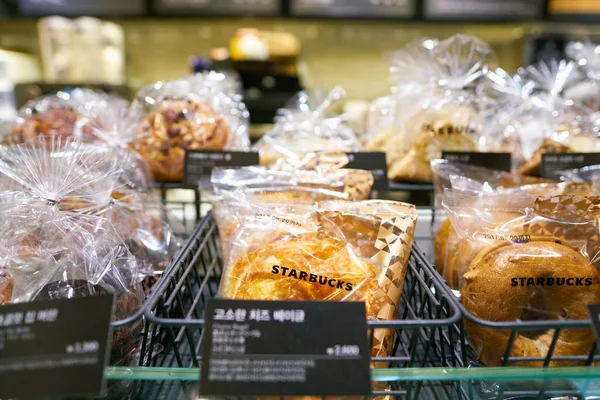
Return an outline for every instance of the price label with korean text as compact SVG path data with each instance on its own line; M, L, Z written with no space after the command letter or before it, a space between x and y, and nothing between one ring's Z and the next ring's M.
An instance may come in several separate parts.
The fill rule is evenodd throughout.
M346 153L348 157L348 163L344 168L357 169L361 169L371 171L374 179L373 190L380 191L385 191L389 190L389 184L387 174L387 169L386 154L383 152L353 152L349 153Z
M239 167L257 165L259 164L259 154L255 152L223 151L195 150L187 150L185 154L184 173L184 183L187 187L198 188L198 185L210 187L210 178L213 169L219 167Z
M548 179L559 180L562 171L581 168L587 166L596 165L600 165L600 153L547 153L542 155L541 177Z
M451 162L455 162L477 166L495 170L510 172L511 170L511 153L495 152L443 152L442 158Z
M109 348L113 303L113 294L60 300L38 301L0 306L0 398L43 398L71 396L95 396L101 393L103 385L103 373L108 359L107 354Z
M203 348L203 362L201 373L200 393L204 395L236 395L259 396L267 395L298 396L319 395L334 396L367 395L371 391L369 364L371 351L368 346L365 304L357 302L247 301L243 300L212 300L208 303Z

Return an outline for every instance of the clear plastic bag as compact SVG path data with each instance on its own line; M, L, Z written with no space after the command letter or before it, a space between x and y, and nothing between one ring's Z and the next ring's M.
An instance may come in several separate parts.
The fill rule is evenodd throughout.
M513 195L519 197L551 196L560 195L581 195L590 196L595 194L591 184L583 183L560 183L552 182L539 178L521 176L515 173L510 173L441 160L434 160L431 165L436 177L436 205L438 209L442 207L443 194L445 190L451 190L475 196L482 196ZM460 280L464 271L458 269L456 254L462 245L461 240L444 211L436 212L436 221L442 221L438 226L432 226L435 233L434 246L434 263L438 271L446 280L451 288L458 289Z
M40 137L37 145L23 144L2 148L0 160L0 223L2 256L1 261L5 284L0 286L3 302L21 302L42 299L67 298L114 292L116 301L115 320L130 316L140 308L143 299L138 262L109 219L104 216L113 206L112 194L117 188L115 177L119 172L118 160L100 159L83 144L57 138ZM113 342L111 364L126 365L133 361L137 348L137 326L117 329Z
M359 202L328 201L308 206L286 206L265 208L251 202L245 204L251 212L241 214L241 228L234 240L230 255L225 262L225 267L220 287L220 295L225 298L267 300L298 300L365 301L368 319L393 320L397 314L403 282L406 272L417 216L414 206L401 203L371 200ZM385 329L376 329L372 352L373 356L385 356L390 354L393 340L393 331Z
M395 155L388 169L388 177L392 180L402 181L431 182L433 178L430 166L430 161L441 157L443 151L478 151L481 127L480 100L474 90L474 85L485 73L490 65L495 62L492 50L483 42L476 38L462 35L455 35L447 39L427 46L411 47L410 51L418 48L417 60L429 60L428 69L433 71L431 77L433 84L423 87L429 90L420 90L418 108L408 115L403 115L394 122L402 133L395 136L393 144ZM407 58L413 55L408 51ZM428 57L422 56L423 51Z
M528 113L535 105L533 95L536 89L535 82L525 79L519 74L511 75L499 68L494 70L487 70L486 79L480 81L477 90L487 100L484 107L483 113L485 121L482 134L485 139L485 145L480 149L488 151L508 152L512 154L512 168L515 170L525 162L525 157L523 153L520 134L514 122Z
M559 153L596 151L600 143L593 125L593 113L587 108L564 97L564 89L574 78L574 62L552 60L548 62L541 62L518 70L517 78L529 88L533 87L533 93L527 93L527 98L521 105L511 112L508 124L504 128L518 137L522 155L525 161L518 169L519 174L534 176L539 176L542 158L544 153Z
M87 140L94 137L94 126L104 126L105 122L102 111L108 104L111 110L127 111L128 102L118 97L82 88L77 88L71 91L60 91L54 94L45 95L28 102L19 110L17 121L3 139L3 145L11 145L35 141L39 135L50 137L74 137L81 140Z
M569 43L566 48L566 54L577 63L580 74L576 82L565 89L565 97L573 100L584 105L595 112L600 111L600 75L600 51L598 45L588 40L582 40Z
M327 112L345 96L345 91L337 86L328 95L324 100L320 102L310 97L307 92L302 92L284 109L279 110L272 130L268 132L253 146L260 154L260 165L270 166L282 158L300 160L308 153L322 151L337 151L352 152L360 149L360 143L352 130L346 126L340 116L330 117Z
M391 55L390 73L394 82L390 95L376 99L371 103L367 115L365 132L361 139L366 150L371 151L382 151L387 153L388 162L393 162L397 155L393 143L394 137L403 134L402 120L404 121L417 111L421 104L413 99L421 93L431 91L436 85L435 78L437 74L432 59L431 49L439 42L435 39L418 39L407 44L404 49L396 52Z
M185 153L186 149L205 150L247 150L249 146L248 130L249 116L243 103L208 85L204 86L195 81L183 79L167 82L158 82L139 91L131 109L147 116L136 126L134 131L135 139L131 145L148 163L156 181L177 182L182 180Z
M236 235L241 225L240 214L249 209L243 205L249 201L257 202L266 208L292 204L303 205L311 205L319 201L330 200L356 201L368 199L374 179L370 171L332 168L306 169L292 169L276 170L265 167L245 167L236 169L218 169L213 171L211 178L215 194L212 199L213 209L213 215L219 229L221 246L226 255L231 242Z
M464 270L460 287L462 304L473 315L486 321L549 320L577 320L590 318L585 305L600 302L600 274L598 267L600 252L600 239L597 222L600 198L587 196L558 196L540 197L499 194L482 196L449 190L445 193L444 202L456 231L462 240L457 254L459 268ZM465 324L470 343L486 366L499 366L510 342L511 356L546 357L553 340L554 329L540 330L531 335L520 330L512 341L510 329L499 330L485 327L466 319ZM553 351L553 356L588 356L595 343L593 331L584 329L562 329ZM548 366L577 365L577 361L563 361L554 359ZM543 366L543 361L518 361L519 366Z

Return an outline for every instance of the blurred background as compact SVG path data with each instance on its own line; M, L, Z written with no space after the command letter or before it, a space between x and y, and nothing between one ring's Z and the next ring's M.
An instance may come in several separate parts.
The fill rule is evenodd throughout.
M87 86L115 92L129 98L143 85L159 80L167 80L210 69L234 70L242 77L244 98L250 112L255 137L265 130L263 125L272 121L275 111L300 89L331 89L338 84L348 92L343 111L361 113L371 100L390 93L389 54L415 38L422 37L445 38L456 33L475 35L490 44L496 52L500 67L512 71L541 59L564 58L564 46L571 40L581 38L600 39L600 0L0 0L0 118L6 118L28 100L44 93L76 86Z

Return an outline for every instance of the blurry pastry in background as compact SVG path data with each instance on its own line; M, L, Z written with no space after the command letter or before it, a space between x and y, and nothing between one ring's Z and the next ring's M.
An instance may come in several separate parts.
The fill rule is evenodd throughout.
M545 138L542 144L539 148L533 155L530 160L525 163L518 169L518 173L522 175L533 176L540 176L541 171L542 157L543 154L551 153L572 153L573 151L570 147L557 142L547 138Z
M405 156L392 164L388 172L389 179L398 181L429 182L433 182L433 174L430 164L431 160L441 158L443 151L477 151L477 147L474 141L467 135L469 128L465 126L456 126L449 122L436 122L430 126L426 126L424 130L419 135L414 145Z
M188 100L176 100L174 101L166 102L155 111L150 113L137 129L138 137L133 144L134 149L139 152L142 157L147 160L154 177L158 181L172 182L182 180L184 159L186 149L222 150L227 144L231 134L230 128L222 115L218 113L209 105Z

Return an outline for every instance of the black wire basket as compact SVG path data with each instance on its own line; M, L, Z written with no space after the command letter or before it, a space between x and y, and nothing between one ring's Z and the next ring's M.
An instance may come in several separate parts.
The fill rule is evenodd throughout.
M204 312L207 300L216 297L223 268L223 262L218 241L218 234L215 222L210 214L201 221L192 234L188 243L159 282L149 299L146 317L160 332L159 337L153 338L164 345L164 350L153 358L152 365L189 368L202 366L200 349L204 324ZM394 330L394 342L392 354L387 357L376 357L371 361L387 363L390 368L408 368L452 366L461 366L462 358L458 348L454 345L459 339L460 332L457 328L460 321L457 305L452 301L440 278L425 267L425 258L415 246L410 259L397 319L390 321L368 321L371 343L373 339L373 328L388 328ZM386 390L374 390L373 395L393 395L418 399L420 393L443 390L450 391L457 389L452 385L429 382L392 382Z
M373 396L389 395L404 399L541 399L565 396L584 399L583 394L600 394L600 383L590 378L577 385L563 373L551 380L547 375L537 378L523 371L540 371L539 367L516 370L511 367L501 367L507 374L483 366L469 344L464 324L464 318L492 329L508 329L513 332L555 329L590 329L590 321L525 321L496 323L477 319L468 312L445 283L425 254L414 244L410 258L397 319L389 321L368 321L370 340L374 328L388 328L394 330L393 352L387 357L372 358L372 361L387 363L388 369L380 369L374 376L385 376L387 371L404 371L401 378L391 372L387 378L378 379L386 383L373 386ZM136 398L175 398L184 393L195 392L202 362L201 350L205 308L208 300L217 297L223 266L217 226L209 213L197 225L188 240L153 289L145 304L143 315L144 333L140 347L139 366L196 371L198 376L188 380L135 381ZM471 372L468 378L440 378L439 370L443 368ZM582 365L589 365L598 359L595 346L588 355L567 358ZM503 365L532 360L510 355L512 343L509 343ZM552 346L548 354L534 359L547 365L554 360L567 360L554 355ZM121 321L114 326L140 322L139 314L126 321ZM435 376L428 378L420 372L427 369L438 371Z

